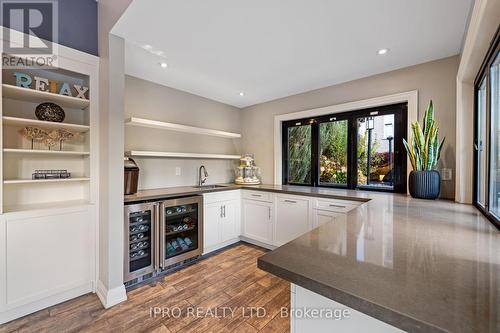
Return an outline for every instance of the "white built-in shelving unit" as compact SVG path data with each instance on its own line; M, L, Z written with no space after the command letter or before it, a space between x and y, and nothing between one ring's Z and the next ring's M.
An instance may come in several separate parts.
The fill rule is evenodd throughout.
M1 211L5 207L38 207L43 204L49 207L55 207L65 202L86 202L90 204L95 201L97 184L97 129L97 99L98 94L97 79L97 66L76 61L67 61L60 59L58 68L18 69L2 68L1 95L2 105L1 109L2 153ZM71 85L76 84L89 87L88 99L58 94L54 92L35 90L34 83L28 88L16 86L14 74L15 70L33 76L37 76L60 82L67 82ZM22 136L20 132L26 126L36 127L49 131L56 129L65 129L77 134L76 138L65 142L50 149L41 142L34 142ZM61 123L38 120L35 115L35 106L45 102L52 102L62 107L65 113L65 119ZM71 178L61 179L33 180L32 175L35 170L66 170L71 173ZM14 211L10 208L8 212Z
M99 88L98 83L99 61L97 57L60 45L54 45L53 50L57 50L57 64L51 68L7 68L1 62L0 88L0 231L0 280L0 325L9 321L78 296L96 291L98 214L99 210L98 189L99 124L98 110ZM65 129L78 134L75 139L49 149L45 144L27 139L19 132L28 125L49 131L56 129ZM53 92L35 90L35 80L28 89L16 86L14 71L55 81L59 88ZM45 102L52 102L64 108L65 119L59 123L38 120L35 114L36 106ZM72 178L33 180L31 175L37 170L54 170L67 169ZM70 83L72 95L77 96L73 84L89 87L88 99L59 95L62 82ZM0 44L9 43L21 47L20 42L29 37L19 32L4 28L4 33L0 33Z

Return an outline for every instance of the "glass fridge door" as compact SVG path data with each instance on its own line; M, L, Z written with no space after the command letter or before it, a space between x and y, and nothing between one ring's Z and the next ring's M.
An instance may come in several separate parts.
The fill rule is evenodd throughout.
M163 257L164 266L170 265L196 255L201 254L201 207L201 198L187 198L181 199L171 200L164 202L162 210Z
M125 245L128 249L128 255L125 259L125 282L141 275L154 271L154 238L156 206L152 204L140 204L136 205L126 206L125 241Z

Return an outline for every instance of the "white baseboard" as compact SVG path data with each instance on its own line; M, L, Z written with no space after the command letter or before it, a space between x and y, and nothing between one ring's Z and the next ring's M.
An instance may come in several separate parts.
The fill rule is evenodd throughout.
M219 244L211 247L205 248L203 252L203 255L205 255L233 244L239 242L240 240L239 238L235 238L230 240Z
M248 238L244 236L240 236L241 241L243 241L257 246L265 248L271 250L273 250L277 248L277 246L272 245L268 244L255 240Z
M125 287L123 284L117 287L108 290L100 280L99 280L97 284L96 293L104 307L106 309L127 300L127 297Z
M90 282L85 284L57 294L20 306L11 309L4 312L0 312L0 325L24 316L46 308L66 301L88 293L92 292L92 286Z

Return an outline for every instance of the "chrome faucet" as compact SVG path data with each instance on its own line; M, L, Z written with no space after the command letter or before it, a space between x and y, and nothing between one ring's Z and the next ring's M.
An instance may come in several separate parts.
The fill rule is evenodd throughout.
M202 186L206 181L208 176L208 173L204 165L201 165L199 169L199 175L198 186ZM204 172L204 178L202 178L202 168Z

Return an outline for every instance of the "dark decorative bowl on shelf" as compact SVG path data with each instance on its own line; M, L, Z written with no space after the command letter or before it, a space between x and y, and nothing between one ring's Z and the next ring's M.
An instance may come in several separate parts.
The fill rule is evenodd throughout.
M63 122L65 118L65 113L63 109L59 105L49 102L45 102L47 103L42 103L37 106L35 112L36 118L43 121L58 122Z

